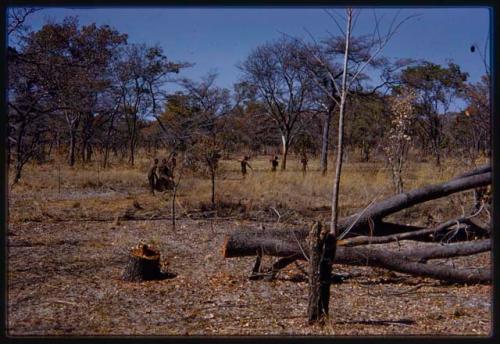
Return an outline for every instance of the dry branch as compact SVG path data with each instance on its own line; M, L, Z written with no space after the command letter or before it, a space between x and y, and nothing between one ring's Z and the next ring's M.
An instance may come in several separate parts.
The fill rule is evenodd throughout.
M466 238L470 238L474 236L483 236L488 235L487 230L474 225L470 221L470 217L461 217L463 218L454 219L447 221L433 228L429 228L405 232L398 234L382 236L359 236L339 241L338 246L357 246L371 244L380 244L404 240L427 241L437 241L445 238L451 231L455 233L450 237L457 237L458 234L464 232ZM455 225L459 225L455 230L450 228ZM470 225L474 227L473 229L469 229Z

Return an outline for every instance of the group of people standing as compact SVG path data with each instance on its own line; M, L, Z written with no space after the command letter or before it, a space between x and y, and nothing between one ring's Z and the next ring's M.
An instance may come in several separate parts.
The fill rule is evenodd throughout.
M176 166L176 153L173 153L169 162L164 158L158 165L159 160L155 157L153 164L148 171L148 179L151 193L154 194L155 189L157 191L171 190L175 186L174 177L174 170ZM247 173L247 167L253 170L249 162L250 158L249 156L245 156L240 160L241 172L244 179ZM308 160L307 156L304 152L301 157L302 171L305 176L307 169ZM278 157L277 155L270 159L272 173L276 172L279 164ZM218 154L216 161L221 157Z
M159 165L159 159L155 158L152 165L148 171L148 178L150 189L150 191L153 195L155 190L160 191L168 190L173 189L175 184L174 179L174 170L176 166L176 153L173 153L170 159L170 162L166 162L168 161L164 157Z

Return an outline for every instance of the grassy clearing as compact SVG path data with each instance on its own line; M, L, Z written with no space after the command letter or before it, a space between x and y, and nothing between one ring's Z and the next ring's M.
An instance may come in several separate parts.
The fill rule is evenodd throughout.
M72 219L105 219L134 214L141 217L166 216L170 214L171 193L157 193L154 197L148 193L146 173L151 159L142 156L133 167L123 164L115 164L110 168L104 170L95 163L70 168L64 164L55 162L43 165L32 164L26 167L23 179L10 190L10 220L15 222ZM333 171L324 176L319 172L319 160L311 159L308 172L304 176L301 170L298 157L291 157L286 171L270 172L269 156L257 156L250 161L252 168L244 179L240 172L238 159L222 159L216 183L216 199L219 207L237 209L242 213L259 210L280 209L295 211L306 217L327 218L330 203L333 178ZM340 215L345 216L365 207L371 202L391 195L393 191L389 175L383 163L379 161L365 163L348 161L344 166L341 183L340 206ZM209 178L200 174L185 172L182 178L177 197L177 204L180 215L206 209L210 202L211 186ZM442 169L437 169L432 162L409 162L404 179L406 190L444 181L465 170L464 166L450 160L444 162ZM415 207L415 211L402 214L407 220L417 221L430 215L436 219L457 214L468 195L451 196L451 200L438 200Z

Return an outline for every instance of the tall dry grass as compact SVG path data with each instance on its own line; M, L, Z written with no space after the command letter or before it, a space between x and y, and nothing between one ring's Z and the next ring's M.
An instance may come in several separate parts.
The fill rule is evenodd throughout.
M54 161L43 165L31 164L26 166L21 181L10 189L10 214L19 220L36 218L43 220L49 213L59 213L58 217L76 213L83 219L98 213L117 214L128 210L134 200L147 210L165 213L169 212L169 201L171 196L168 192L154 196L149 194L146 174L152 158L145 154L139 154L134 167L115 162L111 167L104 170L95 162L70 168L62 161ZM309 170L303 175L298 157L291 156L286 171L272 172L268 156L258 156L249 160L252 167L244 179L241 174L238 158L221 160L216 183L216 198L219 203L244 204L248 209L285 208L296 210L322 210L326 212L330 205L333 174L330 170L324 177L319 170L319 159L310 159ZM340 199L340 216L345 216L365 207L371 202L391 195L393 191L389 172L382 161L364 162L348 161L344 166L341 182ZM468 168L453 160L443 162L443 168L439 169L430 162L409 161L403 178L405 190L445 181ZM185 172L180 183L177 197L181 212L188 212L210 202L211 184L208 176ZM427 212L435 212L434 217L445 216L458 211L466 201L463 195L426 203L416 208L413 218L406 213L407 221L416 220ZM167 156L167 152L160 152L157 156Z

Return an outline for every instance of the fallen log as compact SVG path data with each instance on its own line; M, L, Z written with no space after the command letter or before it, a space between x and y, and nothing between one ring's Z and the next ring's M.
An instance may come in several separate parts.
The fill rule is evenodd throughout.
M454 193L471 189L491 184L491 172L481 174L478 174L450 181L413 190L390 197L374 204L370 207L361 212L352 215L339 220L339 232L341 233L354 223L347 237L361 234L377 236L384 236L424 229L422 227L405 225L385 222L381 220L387 216L409 207L428 201L444 197ZM255 236L263 236L275 238L289 238L289 240L302 239L306 238L308 234L307 228L299 228L292 231L276 230L255 230L244 232L236 232L231 235L242 235L250 237Z
M396 251L385 248L378 248L383 245L377 245L377 248L337 246L334 263L358 266L373 266L414 275L434 278L459 283L482 283L491 281L491 271L477 271L473 269L454 269L450 267L435 266L430 264L423 264L422 262L433 259L448 258L475 254L491 250L491 241L489 239L469 242L445 245L438 244L432 245L427 245L423 248L415 248ZM240 236L227 236L223 248L223 257L230 258L248 256L254 256L258 251L271 256L286 257L286 264L281 264L283 268L295 259L300 259L304 260L309 258L309 250L305 241L291 241L274 238L248 237L241 241L234 240L243 238Z
M426 186L422 188L416 189L390 197L380 202L375 203L360 216L355 226L356 227L367 225L370 220L375 221L383 218L389 215L418 204L428 201L444 197L454 193L491 184L491 172L487 172L458 179L449 181L444 183ZM356 214L346 218L347 221L351 222L357 217Z
M468 240L476 236L481 237L489 237L489 231L476 225L470 221L470 217L461 217L463 218L454 219L447 221L433 228L422 229L413 231L405 232L398 234L382 236L359 236L338 241L338 246L358 246L370 244L382 244L397 241L409 240L429 242L452 240L460 241L458 239ZM459 226L454 229L449 228L455 225Z

